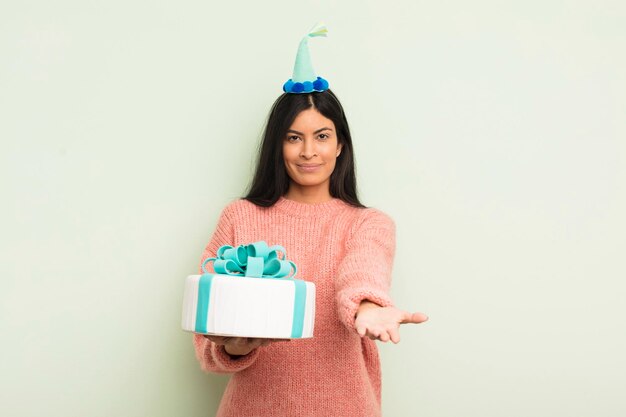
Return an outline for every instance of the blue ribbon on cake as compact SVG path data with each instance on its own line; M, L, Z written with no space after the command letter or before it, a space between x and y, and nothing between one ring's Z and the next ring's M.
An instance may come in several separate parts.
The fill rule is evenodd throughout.
M228 245L221 246L216 253L217 258L207 258L202 264L202 269L204 273L199 280L198 301L196 312L196 332L201 333L205 332L209 306L211 285L214 274L209 273L206 269L206 263L214 262L214 269L216 274L238 277L269 279L281 279L293 281L295 285L295 295L291 337L298 338L302 336L304 320L306 297L306 285L304 281L295 279L297 268L294 262L287 260L286 250L281 245L268 246L266 242L261 241L235 247Z

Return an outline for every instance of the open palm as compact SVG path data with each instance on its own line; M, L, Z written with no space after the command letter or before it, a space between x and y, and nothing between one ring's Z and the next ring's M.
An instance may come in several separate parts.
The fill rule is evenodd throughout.
M375 305L366 308L360 309L355 321L355 327L359 335L363 337L366 336L371 339L386 342L390 340L394 343L398 343L400 340L399 328L401 324L406 324L410 323L417 324L424 322L429 318L424 314L419 312L411 313L392 306L386 307L382 307Z

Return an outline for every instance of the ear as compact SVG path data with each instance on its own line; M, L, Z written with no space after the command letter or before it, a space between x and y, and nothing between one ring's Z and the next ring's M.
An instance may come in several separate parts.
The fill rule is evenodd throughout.
M344 144L338 144L337 149L336 156L337 158L340 154L342 150L342 145Z

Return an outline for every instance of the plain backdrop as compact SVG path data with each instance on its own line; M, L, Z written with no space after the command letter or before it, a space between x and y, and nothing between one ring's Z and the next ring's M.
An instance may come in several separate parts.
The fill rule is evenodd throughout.
M399 345L379 343L383 373L383 410L386 417L619 417L626 415L625 249L626 245L626 4L622 1L340 1L31 1L0 3L0 242L0 416L39 416L201 417L214 414L228 377L202 373L196 361L190 335L179 329L184 278L198 269L201 252L211 236L222 207L246 191L267 112L290 76L299 40L318 20L327 23L330 36L310 41L313 64L342 101L352 129L362 201L391 215L398 225L392 296L399 307L429 314L428 324L402 327Z

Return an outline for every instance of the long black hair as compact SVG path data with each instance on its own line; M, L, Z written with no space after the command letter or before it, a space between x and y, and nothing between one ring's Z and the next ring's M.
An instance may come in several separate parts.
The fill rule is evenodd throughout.
M244 198L258 206L269 207L276 203L280 197L287 193L290 182L284 163L282 148L288 130L299 113L310 108L314 108L327 118L333 121L336 129L338 142L341 146L341 153L337 158L335 167L330 178L330 193L332 197L338 198L355 207L365 207L359 200L357 194L354 154L351 137L347 120L343 108L334 93L329 89L323 92L316 92L305 94L284 93L274 102L268 117L259 151L259 155L254 176L248 192Z

